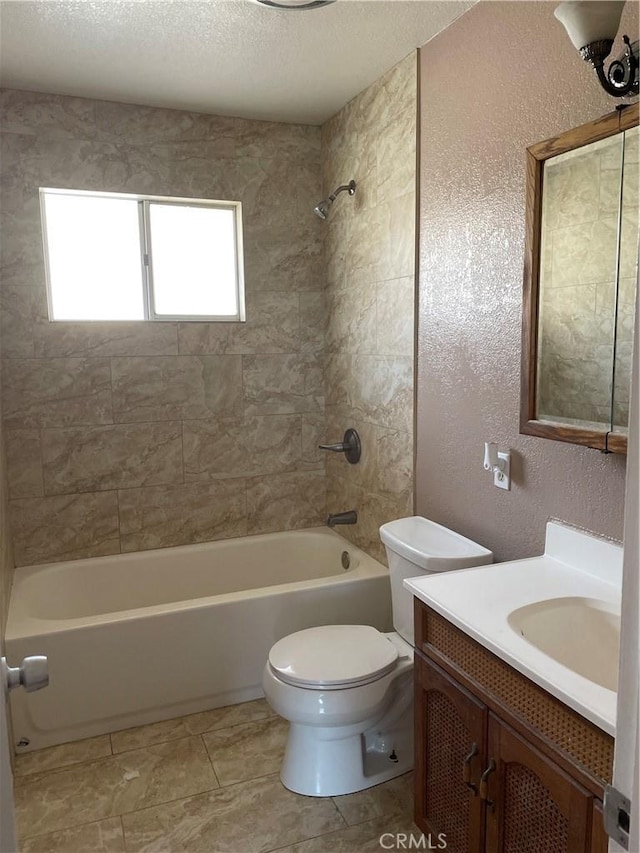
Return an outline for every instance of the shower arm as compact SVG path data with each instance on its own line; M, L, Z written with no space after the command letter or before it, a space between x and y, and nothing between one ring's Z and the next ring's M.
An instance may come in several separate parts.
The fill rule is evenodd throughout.
M352 179L348 185L342 185L337 188L334 192L330 194L329 198L331 202L335 201L336 197L343 191L347 191L350 196L354 196L356 188L356 183Z

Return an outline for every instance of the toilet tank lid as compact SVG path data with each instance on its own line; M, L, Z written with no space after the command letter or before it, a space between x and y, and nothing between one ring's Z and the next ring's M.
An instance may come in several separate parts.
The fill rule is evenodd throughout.
M469 539L441 525L420 516L413 516L388 522L380 527L380 536L386 547L423 569L436 572L487 564L493 562L493 552Z

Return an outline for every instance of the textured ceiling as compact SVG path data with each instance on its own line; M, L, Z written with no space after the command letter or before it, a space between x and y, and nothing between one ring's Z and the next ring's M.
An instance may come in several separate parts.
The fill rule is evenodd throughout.
M431 0L339 0L334 5L306 12L273 10L246 0L61 0L1 0L1 85L15 88L263 119L320 124L417 46L421 46L473 4Z

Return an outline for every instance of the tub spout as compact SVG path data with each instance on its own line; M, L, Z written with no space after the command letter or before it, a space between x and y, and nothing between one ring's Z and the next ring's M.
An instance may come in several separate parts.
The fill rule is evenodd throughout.
M343 512L334 514L329 514L326 522L329 527L332 528L337 525L345 524L346 525L356 524L358 519L357 511L353 510Z

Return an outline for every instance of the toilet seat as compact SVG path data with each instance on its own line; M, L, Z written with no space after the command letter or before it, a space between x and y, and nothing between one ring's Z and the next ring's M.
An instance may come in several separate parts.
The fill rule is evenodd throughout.
M282 639L273 646L269 654L269 666L274 675L282 681L293 686L319 690L338 690L368 684L381 678L395 668L399 656L397 648L387 637L371 626L355 625L333 625L312 628L297 632Z

